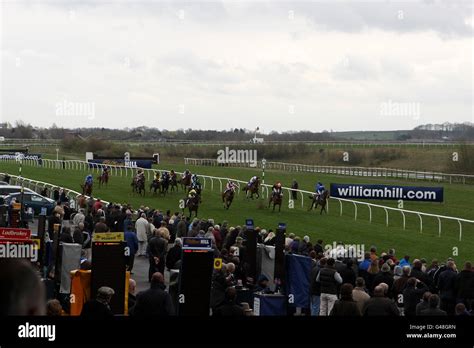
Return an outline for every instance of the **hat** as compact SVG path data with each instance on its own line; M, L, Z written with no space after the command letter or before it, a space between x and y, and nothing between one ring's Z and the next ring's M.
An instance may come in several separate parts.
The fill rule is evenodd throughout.
M239 236L237 238L236 236L236 241L243 241L243 238Z
M309 243L310 239L310 237L306 235L305 235L303 239L306 243Z
M386 273L390 272L390 266L386 263L384 263L381 269L382 272Z

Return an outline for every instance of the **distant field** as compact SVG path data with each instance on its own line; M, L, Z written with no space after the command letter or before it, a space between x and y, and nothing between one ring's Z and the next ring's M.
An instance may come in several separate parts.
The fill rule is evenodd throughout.
M460 173L464 172L451 167L453 152L460 152L459 148L452 145L440 146L430 146L414 145L410 147L393 145L384 147L364 145L346 146L326 144L294 144L248 145L230 146L230 148L245 149L257 149L259 159L264 158L270 161L289 162L293 163L344 166L350 165L357 166L394 168L402 169ZM159 153L162 161L168 163L182 163L184 157L203 158L217 158L217 151L228 145L203 145L195 146L179 144L142 143L138 146L132 146L128 143L114 144L114 148L94 152L106 156L123 156L124 152L129 151L132 157L137 156L150 156L154 153ZM66 152L60 148L59 158L85 160L84 151L74 150ZM46 158L56 159L56 153L52 147L30 147L30 153L41 153ZM343 155L346 151L350 157L350 162L344 162Z
M443 222L442 236L438 238L438 222L436 218L424 218L423 233L419 233L419 221L417 216L407 216L407 228L403 231L401 214L393 212L389 213L389 227L385 227L385 212L381 209L373 210L373 223L368 223L368 209L359 207L357 221L354 220L354 206L348 203L343 205L343 215L339 217L339 204L331 199L329 214L321 216L315 212L306 212L309 203L305 196L305 207L301 208L301 202L297 200L295 209L290 209L284 204L281 213L273 213L267 209L267 202L262 200L246 201L242 194L236 198L229 212L223 209L220 198L218 184L211 192L209 182L203 194L203 202L199 212L200 217L213 218L217 221L227 220L234 225L244 223L246 217L252 217L257 225L267 228L275 228L279 222L287 222L289 232L293 232L300 236L309 235L313 240L321 238L328 244L338 240L348 244L365 244L366 249L375 244L381 250L394 247L399 257L408 254L413 257L438 258L442 260L453 256L457 261L474 260L474 226L463 224L463 242L458 242L458 226L456 222ZM413 210L474 220L474 186L452 185L443 184L445 191L445 203L429 203L405 202L405 209ZM95 187L94 196L116 202L129 202L136 206L144 205L161 209L178 210L179 200L184 196L183 192L170 194L165 197L152 196L149 192L144 198L131 193L130 185L131 177L112 177L108 188L99 189ZM289 185L294 178L298 181L301 189L312 190L315 181L320 180L327 185L332 182L345 183L391 183L421 185L428 186L437 184L396 180L320 175L314 175L306 173L291 173L276 171L267 171L265 177L267 184L280 179L284 185ZM56 170L24 166L23 176L57 184L77 191L87 172ZM215 167L198 167L188 166L190 170L199 174L228 177L247 181L251 176L260 172L250 169ZM0 170L17 174L18 168L17 164L0 162ZM186 169L183 164L160 165L159 168L174 169L180 171ZM396 201L372 201L375 203L395 207ZM459 253L453 255L453 248L459 248ZM289 200L285 195L284 202Z

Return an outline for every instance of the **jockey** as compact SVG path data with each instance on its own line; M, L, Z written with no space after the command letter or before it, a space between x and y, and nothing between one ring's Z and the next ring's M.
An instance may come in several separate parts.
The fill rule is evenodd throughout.
M169 178L169 173L166 171L165 170L162 174L161 179L162 177L162 180L166 182Z
M249 189L252 185L252 184L258 180L258 176L253 176L248 183L247 186Z
M199 181L198 176L195 174L193 174L191 178L191 187L192 189L196 189L200 190L201 189L201 185Z
M174 170L172 169L170 172L170 177L172 180L176 179L176 174Z
M188 192L188 194L185 204L187 206L189 201L195 197L196 197L197 193L197 192L194 188L192 189Z
M155 181L158 182L160 181L160 173L161 172L157 171L155 173Z
M224 196L228 191L235 191L235 188L238 187L238 184L231 180L228 180L228 184L227 182L225 190L224 192Z
M182 176L182 179L185 179L190 173L189 169L186 169Z
M139 181L144 181L145 178L144 175L143 169L139 168L141 169L138 169L136 179L137 183Z
M108 167L106 166L105 165L102 169L102 174L108 174Z
M277 181L272 187L272 195L275 196L277 195L282 196L282 186L281 182Z
M316 198L320 198L319 197L325 190L325 189L324 185L320 182L318 180L318 182L315 187L315 190Z
M85 181L85 185L89 185L92 186L93 184L93 178L92 174L90 174L86 176Z

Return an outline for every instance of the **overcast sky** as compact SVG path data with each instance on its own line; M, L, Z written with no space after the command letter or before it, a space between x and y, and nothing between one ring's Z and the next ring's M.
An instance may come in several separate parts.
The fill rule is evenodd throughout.
M420 124L473 121L473 1L309 1L293 2L271 1L89 1L1 1L1 121L13 123L20 119L38 126L49 126L54 123L63 127L96 126L119 128L145 125L164 129L192 128L205 129L254 128L258 125L262 131L309 130L376 130L409 129Z

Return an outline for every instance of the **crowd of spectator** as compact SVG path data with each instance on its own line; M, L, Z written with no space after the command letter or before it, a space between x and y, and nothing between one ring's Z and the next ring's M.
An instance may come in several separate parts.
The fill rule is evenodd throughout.
M136 317L172 315L177 312L164 280L167 272L181 267L182 237L202 237L211 239L214 255L224 260L222 268L213 272L210 300L213 315L223 316L252 315L249 303L239 303L236 289L245 288L252 292L270 294L284 289L269 285L270 280L262 274L254 280L249 274L249 266L245 260L247 232L246 226L232 226L226 221L218 223L212 219L191 219L180 212L164 211L143 206L135 210L128 204L105 204L99 199L82 197L76 210L70 208L68 201L56 206L47 223L50 234L55 224L62 226L59 240L66 243L79 243L82 247L81 268L86 269L91 265L91 242L93 234L106 232L123 231L130 253L126 261L128 271L133 275L135 257L143 258L149 262L148 280L151 288L135 294L136 282L130 278L129 291L129 314ZM289 232L285 239L285 252L310 257L312 266L310 278L310 307L305 314L315 316L365 316L472 315L474 295L474 270L470 262L465 262L460 270L452 258L442 262L433 259L429 264L424 258L411 259L407 254L398 259L394 249L380 252L373 246L359 258L346 256L349 250L341 243L337 243L337 250L327 248L321 239L313 243L308 235L301 237ZM106 317L111 315L109 303L114 293L113 289L105 287L98 290L97 297L84 306L82 316ZM257 242L264 245L274 246L276 242L276 233L256 226ZM34 307L36 312L53 316L65 314L58 300L50 300L43 309ZM15 308L3 301L0 307L2 314L32 314L32 308ZM0 272L10 277L12 282L16 282L16 275L5 271L2 265ZM170 276L169 287L177 280ZM26 267L22 264L14 267Z

